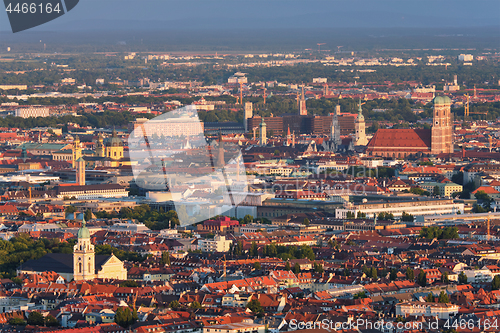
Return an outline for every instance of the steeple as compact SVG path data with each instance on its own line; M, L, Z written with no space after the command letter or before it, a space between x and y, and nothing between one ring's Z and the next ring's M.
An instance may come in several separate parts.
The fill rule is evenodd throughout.
M362 113L362 108L361 99L359 99L358 110L358 118L359 120L363 119L364 121L364 117Z
M73 146L72 149L73 160L72 161L72 167L75 168L76 168L76 161L80 158L82 157L82 152L81 143L78 135L77 135L74 140Z
M288 128L286 138L286 146L290 146L291 144L291 137L290 126L288 126Z
M358 110L358 116L355 123L355 140L354 144L358 146L365 146L369 143L366 137L365 128L365 120L362 111L362 106L361 99L359 99Z
M73 277L75 281L84 280L90 280L96 278L95 269L95 253L94 246L90 240L90 232L86 225L84 216L82 220L82 225L77 234L77 243L74 247L73 258Z
M307 115L306 102L304 89L304 85L302 85L302 90L301 97L299 103L299 114L302 115Z
M265 122L264 123L264 118L263 116L260 124L259 127L260 140L259 144L264 147L267 143L267 126Z

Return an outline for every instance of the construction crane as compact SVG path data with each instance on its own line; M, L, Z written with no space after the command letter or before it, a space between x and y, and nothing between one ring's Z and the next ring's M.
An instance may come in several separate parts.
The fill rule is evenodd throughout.
M344 47L342 46L337 46L337 50L338 48L337 53L341 52L340 51L340 48Z
M466 104L464 110L464 120L466 120L469 116L471 114L478 114L487 115L488 113L488 111L470 111L470 102L471 96L468 94L464 94L464 95L466 98Z
M321 48L320 50L321 45L325 45L327 43L317 43L318 47L318 52L321 52Z

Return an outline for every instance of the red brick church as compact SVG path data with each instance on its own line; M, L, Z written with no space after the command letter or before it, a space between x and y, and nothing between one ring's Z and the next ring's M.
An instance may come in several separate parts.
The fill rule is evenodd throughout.
M374 135L368 144L366 150L367 156L377 156L397 158L404 158L410 155L423 154L428 154L435 155L443 153L453 153L453 139L451 113L451 101L449 97L445 96L438 96L433 99L434 108L432 128L430 130L424 129L379 129Z

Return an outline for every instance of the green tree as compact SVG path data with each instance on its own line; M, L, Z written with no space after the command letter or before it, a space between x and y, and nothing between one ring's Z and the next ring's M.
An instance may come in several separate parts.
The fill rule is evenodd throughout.
M124 328L128 328L129 327L136 322L137 319L134 318L134 314L133 313L130 309L129 307L119 307L116 312L115 315L115 322L119 325Z
M168 251L166 252L162 252L160 263L161 265L165 266L170 266L171 262L170 261L170 255Z
M496 275L493 279L491 285L492 290L499 290L500 288L500 276L498 275Z
M36 311L32 311L28 316L27 322L29 325L38 326L43 326L44 324L44 319L43 315L40 312Z
M307 228L310 224L310 220L308 218L304 218L303 222L303 226L304 224Z
M131 280L127 280L120 283L120 287L124 287L137 288L139 286L137 281Z
M459 274L458 279L459 284L467 284L468 280L468 279L464 272L463 271Z
M264 314L264 310L259 301L259 300L254 298L249 302L248 302L246 307L251 310L254 314L256 314L260 316Z
M180 303L176 300L174 300L170 302L169 307L170 308L174 310L176 310L180 308Z
M289 262L287 261L285 265L285 270L287 271L291 271L291 266Z
M201 304L199 302L195 301L194 301L190 304L190 308L193 309L198 309L202 308Z
M427 278L426 273L422 270L421 269L417 278L417 282L420 286L425 287L427 284Z
M353 296L353 299L361 299L369 297L367 296L365 291L362 291L358 293Z
M489 202L491 201L491 197L484 191L481 190L481 191L476 192L474 195L477 200L485 202Z
M255 241L253 241L250 248L249 253L250 256L253 257L257 257L258 255L258 249L257 245Z
M322 274L324 273L324 269L322 265L320 264L318 264L314 263L314 268L315 272L320 273L318 274Z
M414 220L414 216L405 212L402 213L401 221L408 222L413 222Z
M390 280L393 281L397 279L397 275L398 271L394 268L391 268L390 273Z
M255 270L261 270L262 268L260 262L254 262L253 266Z
M49 314L45 318L45 326L49 327L60 326L60 324L56 318Z
M415 279L414 274L414 270L412 268L408 267L406 271L406 276L407 280L411 281L412 283Z
M449 299L448 295L445 291L441 291L441 292L438 299L438 303L449 303Z
M88 208L85 212L84 217L86 221L88 221L92 219L92 211L89 209Z
M238 241L236 245L235 247L234 245L233 251L234 255L239 256L241 256L243 253L243 243L240 241Z
M449 283L449 277L448 272L443 272L441 276L441 282L444 283Z
M248 215L245 215L242 222L244 223L242 224L249 224L253 222L253 216L246 214Z
M370 270L370 277L375 280L379 279L378 278L378 276L377 269L374 267L373 266Z
M299 263L296 263L294 266L293 271L295 274L299 274L301 270L300 267Z
M429 292L425 299L426 302L434 302L435 298L434 300L434 295L430 292Z
M65 213L67 214L71 214L77 212L77 208L74 206L70 206L72 205L68 206L65 209Z
M15 326L25 326L27 324L26 321L20 318L13 318L9 319L9 324Z
M364 213L360 211L358 211L357 214L357 219L366 219L366 213Z
M439 188L440 187L436 185L432 191L432 195L439 195L440 193Z

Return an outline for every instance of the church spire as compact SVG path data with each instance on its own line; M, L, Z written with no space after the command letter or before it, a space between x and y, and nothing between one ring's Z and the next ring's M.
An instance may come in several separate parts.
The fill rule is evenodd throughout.
M364 119L364 117L362 113L362 107L361 98L359 99L358 108L358 119Z

